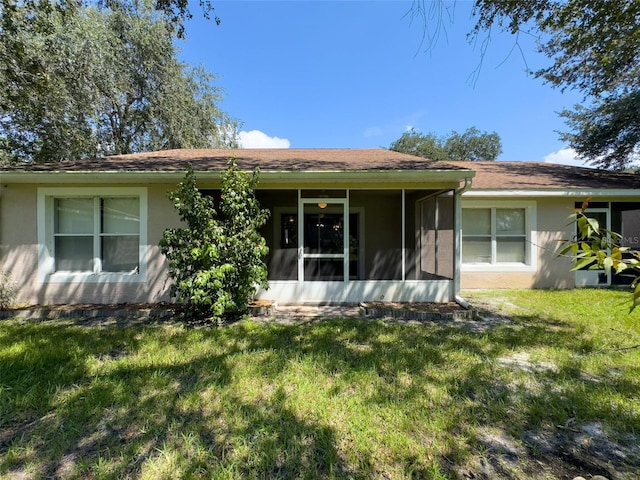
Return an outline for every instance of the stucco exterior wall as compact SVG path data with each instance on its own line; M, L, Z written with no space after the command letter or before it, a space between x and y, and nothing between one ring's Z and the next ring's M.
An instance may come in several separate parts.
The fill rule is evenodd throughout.
M15 300L17 304L116 303L126 303L155 302L168 300L169 284L164 257L161 253L158 244L165 228L179 225L179 220L175 211L167 198L166 192L176 187L172 185L153 185L147 187L148 203L147 232L147 281L138 283L41 283L38 277L38 250L37 203L38 185L18 184L3 186L0 195L0 270L4 271L17 286L17 296ZM88 185L66 185L84 187ZM119 185L110 185L116 189Z
M518 200L535 201L536 209L535 242L531 246L534 251L537 264L535 271L501 271L499 266L492 271L466 271L462 266L461 283L461 289L540 288L556 288L560 289L571 288L575 287L575 276L571 270L571 260L567 258L558 258L557 253L562 239L571 238L573 234L573 227L567 219L573 208L575 199L565 198L518 198Z
M147 262L146 281L133 283L93 282L42 283L38 274L38 184L0 184L0 270L8 274L17 287L16 303L21 304L118 303L156 302L169 300L170 281L167 273L166 262L158 246L164 229L180 225L178 216L167 197L167 192L175 188L174 184L127 185L146 189L147 195ZM535 257L535 265L521 269L502 269L498 266L488 268L483 271L469 271L462 267L461 289L492 288L574 288L576 275L571 271L571 259L558 257L557 252L562 239L573 237L574 228L567 218L577 200L584 200L573 197L528 197L518 196L517 201L535 204L535 221L531 247ZM396 281L401 278L402 212L401 191L352 190L350 206L364 214L364 280L374 282ZM406 197L406 279L417 280L415 254L417 238L415 203L418 194L424 196L424 192L417 192ZM297 208L297 191L261 191L266 207L291 207L292 211ZM264 230L269 244L274 245L277 227L272 218ZM285 266L279 265L280 270L295 273L296 250L284 251L293 255ZM491 198L484 196L482 200L509 206L515 199L502 196ZM634 239L638 230L635 222L623 232ZM629 201L628 199L602 198L602 201ZM117 184L105 185L101 183L100 188L119 188ZM474 202L474 198L464 198L463 203ZM446 259L451 252L442 246ZM92 187L85 184L64 187ZM49 184L40 187L49 189L54 188ZM274 257L270 257L270 266L273 267ZM637 217L637 212L632 212L632 220ZM275 247L271 256L279 251Z
M37 228L36 207L37 191L35 186L21 185L1 185L0 194L0 270L9 275L9 280L18 286L16 301L22 303L34 303L33 301L37 286L34 272L37 272Z

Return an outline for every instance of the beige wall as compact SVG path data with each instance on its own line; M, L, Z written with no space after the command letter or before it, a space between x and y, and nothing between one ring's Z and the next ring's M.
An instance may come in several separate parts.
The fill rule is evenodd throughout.
M40 283L38 278L37 185L10 184L0 186L0 268L18 285L17 304L31 304L154 302L168 300L169 284L165 260L157 245L165 228L179 225L179 220L166 195L175 185L161 184L148 186L148 269L146 283ZM556 257L560 239L572 237L573 227L567 218L573 207L575 198L517 198L536 203L536 242L532 247L536 253L537 269L529 272L499 271L471 272L462 270L461 289L488 288L572 288L575 284L570 260ZM365 207L365 278L379 280L396 278L400 275L401 213L401 199L399 191L387 192L383 195L371 196L372 191L359 192L353 189L351 207ZM288 194L272 192L264 196L272 206L282 203L295 205L296 197ZM412 218L413 198L407 197L408 224ZM407 245L411 250L413 225L408 225ZM269 224L266 230L272 238L273 225ZM285 200L279 195L289 195Z
M34 303L29 301L35 293L37 277L33 274L37 271L37 233L36 202L37 192L35 186L13 185L2 185L0 192L0 270L9 275L10 279L18 288L16 301Z
M568 219L573 209L574 199L566 198L518 198L518 200L536 201L536 243L530 247L534 249L537 260L537 269L533 272L524 272L492 271L476 272L462 271L461 284L461 289L498 288L571 288L575 287L574 273L570 271L572 262L566 258L559 258L557 254L562 239L570 238L573 234L573 228ZM466 202L472 201L465 198Z
M148 254L147 281L143 283L49 283L41 284L38 278L37 185L12 184L1 188L0 194L0 270L9 274L11 281L18 285L16 303L21 304L105 303L154 302L168 300L169 285L165 262L158 246L164 228L179 225L179 220L175 211L167 198L166 192L175 187L171 185L155 185L148 187L148 234L147 238ZM70 187L88 187L84 185L64 185Z

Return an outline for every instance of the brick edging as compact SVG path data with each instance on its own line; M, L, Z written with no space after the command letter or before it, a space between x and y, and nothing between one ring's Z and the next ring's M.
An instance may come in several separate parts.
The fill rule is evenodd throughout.
M435 321L450 320L476 320L478 312L472 309L468 310L463 310L456 312L437 312L431 311L409 310L398 308L383 308L361 304L360 307L360 316L368 318L397 318L409 320Z

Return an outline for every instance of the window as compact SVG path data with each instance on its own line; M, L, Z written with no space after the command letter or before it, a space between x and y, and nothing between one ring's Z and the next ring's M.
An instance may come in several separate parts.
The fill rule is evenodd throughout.
M479 269L483 267L512 267L533 266L533 260L531 247L533 230L531 226L533 206L517 205L507 206L481 206L469 208L463 207L462 214L462 262L466 267L475 266Z
M39 189L38 218L41 280L49 281L145 281L144 248L146 241L146 190L138 188L128 189L43 189Z

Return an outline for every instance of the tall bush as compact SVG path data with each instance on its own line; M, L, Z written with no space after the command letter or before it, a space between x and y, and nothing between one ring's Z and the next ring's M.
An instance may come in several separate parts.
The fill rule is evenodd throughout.
M257 168L251 175L239 169L235 160L231 158L222 179L219 212L214 198L202 194L198 189L192 167L188 165L184 181L179 184L177 190L168 195L185 226L165 230L160 244L161 250L169 261L169 273L173 280L171 294L174 299L185 304L189 313L197 317L219 322L226 315L239 315L246 312L258 286L268 288L267 269L264 259L269 250L264 239L258 231L267 222L269 211L260 207L255 195L255 188L258 182L258 172Z

